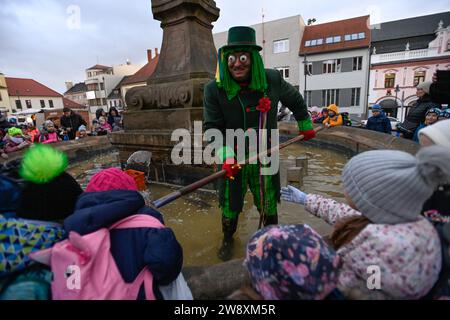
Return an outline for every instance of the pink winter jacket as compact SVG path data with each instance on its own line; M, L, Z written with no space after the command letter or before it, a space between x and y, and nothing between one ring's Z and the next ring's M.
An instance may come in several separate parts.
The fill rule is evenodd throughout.
M340 248L337 252L341 256L343 263L340 273L338 287L348 299L419 299L429 292L437 280L441 267L441 247L438 235L431 223L421 216L417 222L393 225L370 224L356 237L349 243ZM319 195L309 194L306 200L305 207L309 212L333 225L338 221L343 218L361 215L361 213L346 205ZM367 284L373 273L369 267L378 267L380 271L381 286L379 290L369 290Z
M49 133L46 135L42 136L41 144L47 144L54 143L59 141L58 136L56 132L52 132L54 133Z

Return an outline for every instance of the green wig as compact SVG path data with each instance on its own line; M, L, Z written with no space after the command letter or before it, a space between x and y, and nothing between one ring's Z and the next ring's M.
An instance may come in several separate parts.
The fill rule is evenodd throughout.
M218 62L216 76L216 81L219 88L223 88L227 95L228 100L232 99L238 94L241 89L240 85L233 79L228 69L228 58L230 54L237 52L247 52L251 54L252 67L251 72L251 81L249 87L252 90L264 92L266 91L268 86L263 61L257 49L250 47L235 47L231 48L219 49L218 56Z
M39 184L46 184L64 172L68 164L67 156L62 152L47 145L37 144L27 150L23 158L19 172L20 176L27 181Z

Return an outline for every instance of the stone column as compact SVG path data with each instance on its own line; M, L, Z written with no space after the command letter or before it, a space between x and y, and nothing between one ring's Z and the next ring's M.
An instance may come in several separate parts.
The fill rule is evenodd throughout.
M152 11L155 19L161 21L161 26L163 30L163 41L156 70L147 82L147 86L131 88L126 95L127 109L124 114L124 131L110 134L112 144L119 149L121 161L124 162L132 152L140 150L151 151L153 158L151 171L163 181L179 184L191 183L211 171L197 173L195 167L171 166L171 151L176 142L170 141L172 132L176 129L188 129L192 134L194 121L203 121L203 87L214 78L217 59L217 54L212 35L212 23L218 19L220 13L214 0L152 0ZM185 172L193 172L191 176Z

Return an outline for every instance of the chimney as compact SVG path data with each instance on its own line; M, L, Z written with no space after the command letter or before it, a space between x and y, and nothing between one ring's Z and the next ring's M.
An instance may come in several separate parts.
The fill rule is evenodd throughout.
M73 82L69 81L66 81L65 83L67 90L70 90L73 86Z
M155 48L155 57L159 55L158 48Z
M150 62L152 59L152 51L153 50L149 49L147 51L148 62Z

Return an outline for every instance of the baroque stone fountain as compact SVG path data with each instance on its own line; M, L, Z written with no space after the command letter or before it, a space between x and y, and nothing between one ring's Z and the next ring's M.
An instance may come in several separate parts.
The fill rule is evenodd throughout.
M112 144L119 150L121 162L125 162L129 155L135 151L142 150L150 151L152 155L152 163L150 174L152 180L173 183L180 185L190 183L210 173L210 169L199 166L186 168L182 165L172 165L170 158L172 148L177 142L171 141L171 134L176 129L186 129L193 134L193 121L202 121L203 115L203 91L204 85L214 78L217 56L212 34L212 23L219 18L219 11L214 0L152 0L152 11L155 19L161 21L161 27L163 31L163 40L159 62L155 71L148 81L147 86L133 88L128 91L125 97L128 109L124 114L124 131L112 134L110 139Z

